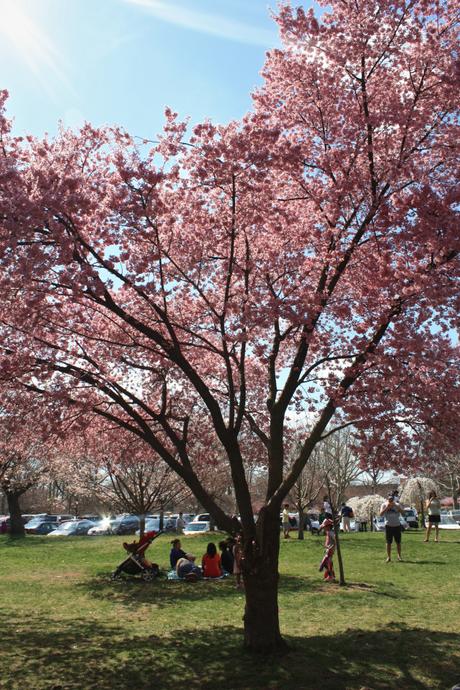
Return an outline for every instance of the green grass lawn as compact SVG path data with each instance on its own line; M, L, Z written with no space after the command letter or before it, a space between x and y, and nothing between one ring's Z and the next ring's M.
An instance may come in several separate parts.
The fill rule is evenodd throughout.
M344 535L342 543L348 586L324 583L318 570L324 539L308 535L303 543L293 539L281 542L280 618L283 633L292 651L280 658L253 657L242 650L243 594L236 589L232 578L216 582L178 583L161 579L149 584L136 579L112 583L110 573L123 558L122 537L70 538L28 537L22 541L0 537L0 689L23 690L182 690L361 690L448 690L460 680L460 533L442 533L442 543L424 543L420 530L403 534L403 562L385 563L384 535L372 533ZM149 550L150 557L166 569L171 537L160 537ZM206 537L183 537L183 547L200 557L206 548Z

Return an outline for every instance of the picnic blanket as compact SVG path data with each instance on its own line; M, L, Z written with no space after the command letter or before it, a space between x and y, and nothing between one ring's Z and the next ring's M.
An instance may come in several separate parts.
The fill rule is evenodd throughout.
M180 578L177 574L175 570L170 570L167 574L167 579L173 581L179 581L183 582L187 581L184 578ZM229 574L228 573L224 573L224 574L217 578L201 577L200 580L217 580L226 578Z

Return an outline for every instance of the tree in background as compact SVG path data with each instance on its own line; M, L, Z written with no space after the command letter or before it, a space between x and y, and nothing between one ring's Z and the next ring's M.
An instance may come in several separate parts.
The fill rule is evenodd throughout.
M320 464L319 455L316 449L299 475L290 494L298 514L298 540L304 540L304 528L306 512L312 506L319 496L324 483L324 476Z
M96 129L86 124L79 133L62 131L56 139L18 141L10 137L3 117L0 162L0 315L2 327L2 376L85 413L95 414L141 439L175 471L222 528L232 530L236 525L198 478L204 449L217 443L229 467L244 534L245 642L248 649L267 652L283 649L277 604L280 507L323 436L353 423L360 434L362 451L382 443L381 466L408 467L415 457L419 433L429 426L434 445L454 453L459 412L459 360L448 330L455 327L458 308L458 198L455 183L458 86L454 0L321 0L322 18L283 3L278 17L283 47L269 52L252 111L240 121L217 127L209 122L197 125L185 146L186 126L168 109L165 132L149 151L137 149L133 138L117 129ZM255 523L246 472L248 460L243 440L251 433L267 468L266 498ZM308 414L312 424L287 470L285 441L295 415Z
M85 434L77 437L68 436L58 456L67 455L67 462L60 467L66 467L64 479L74 495L85 497L90 496L111 511L132 513L139 516L141 535L144 531L146 514L158 511L162 513L167 509L174 507L190 497L190 490L164 462L139 439L122 432L119 428L111 429L93 422ZM56 463L56 473L59 473L59 459Z
M323 485L328 484L330 497L336 510L339 510L341 504L344 500L346 491L352 483L354 481L361 477L363 471L356 454L354 440L349 430L340 430L332 435L328 436L317 446L316 451L318 455L318 463L324 478Z
M21 514L20 499L30 488L45 480L50 470L51 448L55 440L46 423L47 414L41 411L41 406L37 400L26 394L19 395L5 388L2 392L2 401L0 407L0 488L6 496L10 520L10 532L12 536L25 536L24 525ZM39 418L43 419L41 426L36 422Z
M425 503L431 490L439 494L439 486L433 479L426 477L413 477L406 480L403 487L400 497L400 503L416 507L420 512L420 526L424 528L425 520Z
M434 478L440 486L452 499L452 506L455 510L459 508L460 485L460 453L442 456L434 465Z
M384 501L383 497L377 494L362 496L363 497L356 496L349 499L347 503L352 509L356 519L361 522L368 522L371 526L372 529L374 517L379 515L381 507Z

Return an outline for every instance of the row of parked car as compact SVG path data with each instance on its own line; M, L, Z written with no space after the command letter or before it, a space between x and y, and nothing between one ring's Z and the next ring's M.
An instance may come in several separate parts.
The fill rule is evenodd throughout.
M40 514L31 517L24 526L26 533L31 534L55 536L75 536L86 535L91 536L115 534L122 535L139 534L140 528L140 519L138 515L124 514L113 517L85 516L78 518L70 516L63 516ZM183 518L186 525L183 533L190 534L209 531L210 527L210 514L184 514ZM145 531L159 531L161 522L160 515L147 515L145 519ZM163 523L162 530L167 531L176 531L176 522L178 515L163 516Z
M460 529L460 510L442 511L439 527L442 529ZM400 523L403 530L419 527L419 521L417 511L413 508L405 508L404 515L400 515ZM314 513L308 513L305 517L304 529L316 534L319 530L320 522L319 516ZM374 531L385 531L385 518L380 516L374 516L373 521L373 527ZM291 529L298 530L298 515L290 512L289 517ZM362 523L352 518L350 521L350 530L358 532L361 528ZM343 524L341 521L339 530L343 531Z
M115 534L122 535L139 534L140 518L136 515L124 514L113 517L87 516L76 518L69 515L58 515L40 514L32 516L22 516L28 519L25 525L25 531L29 534L56 536L75 536L86 535L91 536ZM195 514L183 514L185 525L183 532L187 535L210 532L211 522L209 513ZM439 525L440 529L460 529L460 511L451 510L441 513L441 521ZM415 528L419 526L417 513L414 508L405 509L404 517L400 515L400 522L403 529ZM305 518L304 529L317 534L320 525L319 516L310 512ZM160 515L147 515L145 521L145 531L160 531ZM173 532L176 528L177 513L163 517L163 530ZM376 515L373 519L373 530L382 532L385 528L385 519ZM297 514L291 513L290 518L291 529L297 530L298 526ZM350 525L351 531L359 531L362 524L352 518ZM8 520L8 516L0 516L0 522ZM339 527L343 532L343 523Z

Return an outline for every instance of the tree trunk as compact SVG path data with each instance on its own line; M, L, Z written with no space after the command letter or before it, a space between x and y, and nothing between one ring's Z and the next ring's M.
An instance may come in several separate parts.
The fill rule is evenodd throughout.
M25 533L19 501L19 498L23 492L15 492L5 491L7 500L10 517L10 534L14 537L24 537Z
M335 532L336 545L337 557L339 568L339 583L342 587L346 584L345 580L344 569L341 550L339 532L340 534L340 521L337 522L338 516L334 522L335 524L334 530Z
M424 502L421 498L420 501L420 516L421 514L420 521L420 526L422 529L425 528L425 521L424 506Z
M300 540L304 540L304 527L305 517L304 512L301 508L299 509L298 510L298 539Z
M145 531L145 514L141 514L140 516L139 514L139 525L140 537L141 539L144 535Z
M288 648L281 636L279 625L278 596L278 566L280 539L279 511L268 511L264 509L260 512L256 527L256 539L245 537L243 552L242 568L245 587L246 599L244 618L244 645L250 651L269 654L284 651Z

